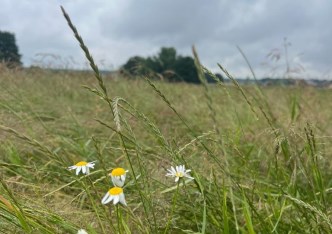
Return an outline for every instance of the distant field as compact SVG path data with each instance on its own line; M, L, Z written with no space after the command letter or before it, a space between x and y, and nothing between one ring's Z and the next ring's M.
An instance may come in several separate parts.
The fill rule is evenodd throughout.
M0 161L1 170L0 201L0 233L77 233L77 229L84 228L90 233L283 233L332 233L332 90L307 87L263 87L243 86L244 96L235 85L208 85L206 90L203 85L194 85L182 83L169 83L152 80L155 89L145 79L129 80L119 77L103 77L112 106L90 90L95 89L101 90L92 73L66 72L57 72L38 70L11 71L3 68L0 72ZM111 185L108 175L115 166L129 169L124 190L128 206L101 205L100 201ZM168 167L185 164L195 179L177 187L172 178L165 177ZM95 168L89 176L76 176L73 171L68 171L67 167L84 160L97 161ZM116 121L111 111L118 112Z

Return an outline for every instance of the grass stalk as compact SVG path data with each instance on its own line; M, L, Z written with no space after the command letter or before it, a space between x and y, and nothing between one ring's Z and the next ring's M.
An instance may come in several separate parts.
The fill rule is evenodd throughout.
M164 232L164 234L167 234L170 226L171 221L172 223L173 215L175 210L176 204L178 198L179 192L179 186L180 180L177 184L176 190L173 196L172 203L171 212L170 214L167 222L166 225Z

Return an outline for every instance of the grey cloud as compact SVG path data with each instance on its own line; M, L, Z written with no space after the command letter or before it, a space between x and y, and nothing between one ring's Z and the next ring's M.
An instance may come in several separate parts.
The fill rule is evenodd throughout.
M299 0L288 1L284 0L277 1L259 0L237 0L233 1L221 0L202 1L198 0L170 0L166 1L156 0L119 0L109 1L65 0L51 1L35 0L33 4L27 1L19 0L15 4L10 0L0 0L1 4L0 15L0 30L8 30L16 33L18 42L25 64L29 66L29 60L36 52L51 52L66 56L70 55L80 60L85 60L59 9L59 4L63 4L97 61L104 58L114 65L119 66L125 62L130 56L137 55L147 56L155 54L161 46L175 46L180 54L191 55L191 45L195 44L198 50L202 62L213 70L217 71L216 62L222 62L234 75L245 76L249 74L246 64L235 46L240 45L259 74L264 76L264 70L261 65L269 51L276 47L282 48L283 38L287 37L292 44L290 48L290 57L296 57L298 53L304 53L298 60L306 66L308 73L319 74L329 70L332 63L330 42L332 38L332 32L330 28L332 4L331 0L309 0L304 2Z
M209 2L210 4L203 5L200 1L195 0L173 1L162 1L146 0L142 5L143 1L133 1L125 8L122 16L118 18L114 18L110 13L101 18L102 22L111 22L103 28L102 33L107 36L111 36L116 38L128 40L153 40L157 42L161 41L163 42L167 41L183 43L192 40L193 42L197 42L213 33L215 25L210 23L212 22L218 23L220 16L218 10L220 5L219 1L214 0Z

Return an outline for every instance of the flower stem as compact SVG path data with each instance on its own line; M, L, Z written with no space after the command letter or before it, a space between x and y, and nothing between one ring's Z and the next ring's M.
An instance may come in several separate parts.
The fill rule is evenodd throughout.
M176 192L175 193L173 197L172 207L171 211L170 218L169 218L167 223L166 226L164 233L165 234L167 233L171 222L172 218L175 208L179 192L179 185L180 181L178 181L177 186Z
M89 188L89 187L86 183L86 177L85 180L80 181L78 180L83 186L84 189L88 197L95 212L98 220L99 227L101 228L102 232L102 233L106 233L106 232L102 223L102 221L101 221L99 212L97 208L94 200L92 196L91 195ZM89 177L88 178L89 181L92 185L93 188L93 183Z
M121 221L121 215L119 210L119 208L120 210L119 205L116 205L117 218L118 232L120 234L122 234L121 228L121 224L120 219Z

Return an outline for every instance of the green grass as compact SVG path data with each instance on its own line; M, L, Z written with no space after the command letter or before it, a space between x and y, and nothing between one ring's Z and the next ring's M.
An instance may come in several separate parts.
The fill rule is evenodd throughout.
M287 87L271 87L262 89L274 117L273 130L260 110L259 105L249 94L257 95L254 87L242 87L256 111L258 120L242 96L240 91L232 86L220 87L216 85L208 85L212 106L208 106L204 87L199 85L175 84L153 81L155 86L170 103L165 102L145 80L126 80L119 77L105 78L105 85L112 97L121 97L127 101L117 100L121 129L118 133L109 104L82 86L97 87L92 74L24 70L18 71L1 70L0 110L1 122L1 195L0 199L1 233L76 233L79 228L94 230L98 233L118 232L116 209L112 205L104 206L99 202L111 185L107 175L113 167L122 166L129 170L125 191L128 207L121 207L121 232L163 233L168 223L168 233L217 232L235 233L238 226L238 233L329 233L331 229L331 130L331 92L323 89ZM192 170L195 180L179 187L176 203L172 203L177 189L173 179L165 177L167 167L184 163ZM97 160L96 167L88 177L76 176L65 168L81 160ZM211 119L211 107L216 119Z
M307 87L268 87L259 89L253 86L239 87L235 80L232 85L210 85L201 77L203 85L175 84L147 79L127 80L118 76L102 78L81 38L71 25L73 30L91 65L94 73L58 72L43 70L23 70L13 71L2 68L0 72L0 163L1 167L0 192L0 233L77 233L77 229L84 228L90 233L331 233L332 174L331 170L332 134L332 110L331 106L332 94L330 90ZM114 167L122 167L129 170L124 189L128 206L101 205L101 199L112 185L108 175ZM195 179L174 183L174 179L165 176L169 167L185 164ZM96 161L95 169L88 175L77 175L66 168L82 160ZM196 55L195 61L199 71L203 70Z

